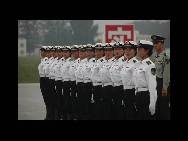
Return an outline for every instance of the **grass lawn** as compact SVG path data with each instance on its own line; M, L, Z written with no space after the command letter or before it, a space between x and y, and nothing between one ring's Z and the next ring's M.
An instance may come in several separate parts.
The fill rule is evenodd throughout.
M35 56L28 56L26 57L18 57L18 83L39 83L38 67L38 65L40 62L40 58Z

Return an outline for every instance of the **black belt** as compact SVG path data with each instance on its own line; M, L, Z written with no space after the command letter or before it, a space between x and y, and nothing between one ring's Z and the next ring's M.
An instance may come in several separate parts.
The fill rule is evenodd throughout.
M135 90L135 88L131 89L124 89L124 92L134 92Z

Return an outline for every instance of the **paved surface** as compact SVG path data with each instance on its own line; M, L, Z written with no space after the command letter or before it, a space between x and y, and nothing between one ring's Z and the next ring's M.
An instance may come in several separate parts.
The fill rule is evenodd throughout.
M40 90L39 83L28 83L20 84L19 82L18 87L18 120L43 120L45 116L45 107L41 92Z

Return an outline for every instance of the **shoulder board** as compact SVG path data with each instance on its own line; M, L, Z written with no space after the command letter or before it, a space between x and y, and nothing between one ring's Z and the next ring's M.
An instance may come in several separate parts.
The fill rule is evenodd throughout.
M135 63L138 61L134 60L132 61Z
M113 58L112 61L115 61L115 58Z
M146 61L146 62L149 66L151 63L150 61Z

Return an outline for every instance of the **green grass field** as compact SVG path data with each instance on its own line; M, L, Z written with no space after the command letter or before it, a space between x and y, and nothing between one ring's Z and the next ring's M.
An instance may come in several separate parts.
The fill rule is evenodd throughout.
M38 65L40 62L40 58L35 56L29 57L31 56L26 56L28 57L18 57L18 83L39 83L38 67Z

